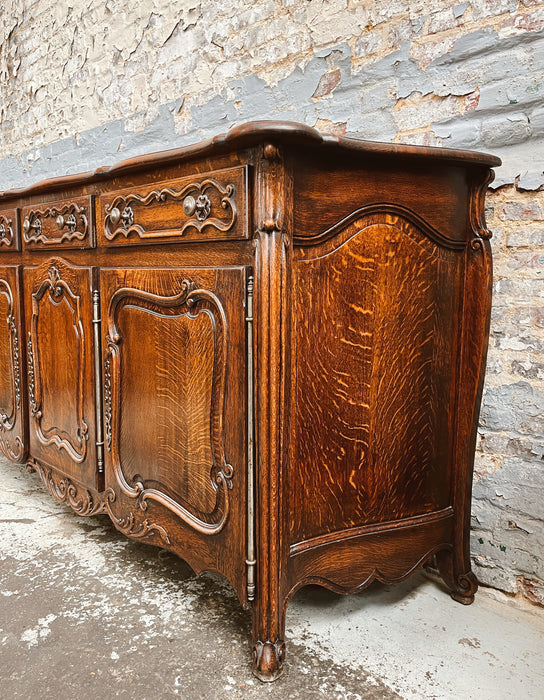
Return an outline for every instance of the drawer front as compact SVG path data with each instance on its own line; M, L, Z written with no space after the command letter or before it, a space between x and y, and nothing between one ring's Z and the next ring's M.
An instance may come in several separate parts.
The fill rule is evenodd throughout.
M22 209L22 230L23 240L25 248L76 249L93 247L92 206L92 197L85 196L66 200L28 206Z
M0 253L15 250L19 250L18 219L16 209L2 209L0 212Z
M150 243L178 242L184 240L219 240L247 238L247 166L238 166L217 171L110 192L100 196L98 233L99 245L126 245Z

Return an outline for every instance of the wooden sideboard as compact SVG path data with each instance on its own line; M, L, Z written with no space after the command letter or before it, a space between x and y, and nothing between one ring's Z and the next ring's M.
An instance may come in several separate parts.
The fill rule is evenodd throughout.
M470 496L475 443L488 337L492 266L483 202L497 157L467 152L375 143L323 135L303 125L257 121L197 145L136 158L86 174L58 178L0 195L0 446L6 457L34 468L54 497L82 515L107 514L124 535L177 552L197 572L210 569L222 572L253 616L253 669L261 680L274 680L283 670L285 606L297 588L313 582L344 594L357 591L377 579L391 584L408 576L433 556L455 600L470 604L477 586L469 556Z

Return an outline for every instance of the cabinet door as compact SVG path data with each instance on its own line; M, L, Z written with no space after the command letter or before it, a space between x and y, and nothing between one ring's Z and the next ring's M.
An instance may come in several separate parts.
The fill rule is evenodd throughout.
M107 502L110 515L120 530L131 536L148 538L177 551L197 570L212 568L220 570L237 586L243 577L245 538L245 448L246 425L245 268L230 267L218 269L193 269L101 270L101 280L104 362L104 398Z
M23 390L21 334L19 275L20 271L17 266L0 266L0 448L5 456L18 463L25 460L27 449L25 403L23 396Z
M84 487L96 488L97 484L93 355L94 351L92 321L92 268L72 266L62 259L55 258L36 268L25 268L25 312L27 339L28 390L30 413L30 448L32 457L53 467Z

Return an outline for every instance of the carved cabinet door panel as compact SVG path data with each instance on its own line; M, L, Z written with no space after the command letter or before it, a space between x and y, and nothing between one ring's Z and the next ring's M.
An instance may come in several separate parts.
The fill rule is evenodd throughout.
M95 419L94 352L92 318L92 268L73 266L59 258L53 258L37 268L26 268L24 274L27 366L30 421L30 455L39 462L52 466L79 484L92 488L98 487Z
M131 536L145 538L178 551L197 570L212 568L222 571L239 591L244 569L245 524L246 377L245 302L246 269L242 267L155 269L101 269L104 372L105 462L108 511L119 529Z
M16 266L2 266L0 270L0 448L4 455L14 462L24 461L27 451L26 418L26 406L23 395L21 331L20 298L20 268Z

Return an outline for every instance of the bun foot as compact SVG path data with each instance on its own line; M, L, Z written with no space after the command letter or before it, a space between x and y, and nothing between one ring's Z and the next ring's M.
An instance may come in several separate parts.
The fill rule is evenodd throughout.
M454 583L454 588L450 595L451 595L452 599L464 605L469 605L473 603L474 599L474 595L478 587L478 583L476 578L472 571L467 572L469 573L459 576Z
M283 674L283 663L285 655L285 644L281 639L275 642L267 641L265 642L257 641L253 648L253 672L256 677L263 682L271 682L276 680Z

